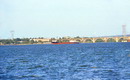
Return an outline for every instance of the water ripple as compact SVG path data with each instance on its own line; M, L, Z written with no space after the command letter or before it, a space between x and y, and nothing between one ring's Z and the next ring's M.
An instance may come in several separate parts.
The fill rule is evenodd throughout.
M130 64L129 66L130 60L130 43L113 43L115 44L109 43L105 43L99 44L101 43L97 43L93 44L83 44L53 45L28 45L12 46L8 46L0 47L0 79L3 80L130 80Z

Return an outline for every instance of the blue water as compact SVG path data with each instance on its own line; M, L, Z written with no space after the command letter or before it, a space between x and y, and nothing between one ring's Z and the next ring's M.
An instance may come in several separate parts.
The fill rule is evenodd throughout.
M89 43L87 44L72 44L52 45L28 45L4 46L0 46L0 80L130 80L130 43Z

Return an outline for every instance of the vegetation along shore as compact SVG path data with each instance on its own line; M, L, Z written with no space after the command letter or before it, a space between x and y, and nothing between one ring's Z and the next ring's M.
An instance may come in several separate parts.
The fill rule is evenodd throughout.
M82 37L76 36L78 37L67 37L53 38L45 38L41 37L37 38L21 38L7 39L0 39L0 45L21 45L36 44L51 44L51 42L68 42L73 41L81 43L89 43L104 42L130 42L130 36L122 37L124 36L120 37L121 36L117 37L116 36L112 37L93 37L95 38L91 37Z

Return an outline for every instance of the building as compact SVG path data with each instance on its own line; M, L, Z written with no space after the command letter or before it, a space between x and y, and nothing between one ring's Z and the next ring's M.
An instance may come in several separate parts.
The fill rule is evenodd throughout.
M50 39L46 38L41 39L37 38L39 39L31 39L34 40L36 42L50 42Z

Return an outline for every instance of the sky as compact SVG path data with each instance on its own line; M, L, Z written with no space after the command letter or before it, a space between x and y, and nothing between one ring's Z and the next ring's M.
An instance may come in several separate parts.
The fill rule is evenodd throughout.
M14 30L14 36L15 38L36 37L46 37L44 38L57 37L69 36L73 37L76 36L87 37L108 36L114 35L118 35L122 34L122 25L125 24L126 26L127 34L130 34L130 0L0 0L0 38L11 38L11 34L10 31Z

